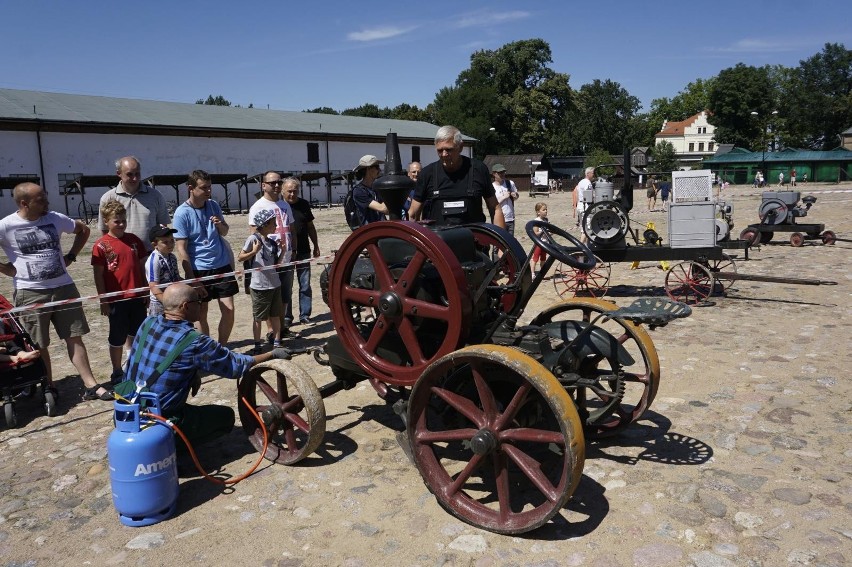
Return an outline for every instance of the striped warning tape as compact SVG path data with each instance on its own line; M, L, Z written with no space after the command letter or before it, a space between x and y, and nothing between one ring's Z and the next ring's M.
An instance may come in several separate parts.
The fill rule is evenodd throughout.
M147 286L139 288L79 297L75 298L16 307L6 310L0 310L0 316L34 310L64 306L75 303L114 298L127 299L128 294L132 294L134 297L146 295L150 292L150 288ZM240 277L246 274L266 270L314 263L318 263L322 260L332 260L334 255L325 255L305 260L287 262L259 268L243 269L236 269L231 272L181 280L181 282L189 284L227 278L231 276Z

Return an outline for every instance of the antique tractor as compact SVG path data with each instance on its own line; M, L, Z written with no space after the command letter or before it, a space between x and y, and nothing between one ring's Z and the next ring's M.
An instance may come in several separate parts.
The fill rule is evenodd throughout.
M251 442L271 460L287 464L297 462L319 447L326 427L322 398L367 380L404 420L409 452L427 486L444 508L463 521L497 533L518 534L542 526L562 509L579 483L584 464L585 438L615 435L641 417L653 401L660 380L660 365L652 340L641 324L660 325L689 314L688 306L663 299L638 300L628 308L593 298L560 302L536 315L527 326L517 323L547 270L532 279L527 255L512 234L489 224L433 227L403 220L372 223L354 231L338 249L328 277L327 295L335 331L317 359L330 365L336 380L319 388L291 361L276 361L256 366L241 382L239 391L260 414L271 441L264 447L263 430L247 409L241 411L242 422ZM595 267L594 255L569 233L543 221L530 221L526 234L549 253L548 268L557 260L580 269ZM409 190L389 142L384 201L391 210L399 210Z
M799 206L800 196L799 191L766 191L762 193L762 198L758 213L760 219L760 223L750 225L741 232L740 239L749 241L753 244L765 244L771 241L776 232L790 232L790 244L795 247L801 247L806 239L821 239L824 244L830 245L836 243L836 234L830 230L824 230L824 224L813 223L805 224L796 223L796 219L806 217L817 198L811 195L803 197Z

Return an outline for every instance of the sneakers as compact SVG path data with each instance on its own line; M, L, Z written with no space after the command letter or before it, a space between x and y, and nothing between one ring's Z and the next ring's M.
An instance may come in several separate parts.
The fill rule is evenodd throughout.
M301 336L299 333L291 331L289 328L286 328L281 330L281 339L291 339L300 338Z
M110 384L115 385L119 383L124 381L126 377L125 371L122 369L117 369L112 372L110 379Z
M82 397L84 401L97 400L108 401L112 401L114 398L113 393L110 391L105 389L104 393L98 395L97 391L101 386L94 386L96 387L88 388L84 389L83 395Z
M303 325L310 325L311 323L311 321L309 317L303 317L298 321Z

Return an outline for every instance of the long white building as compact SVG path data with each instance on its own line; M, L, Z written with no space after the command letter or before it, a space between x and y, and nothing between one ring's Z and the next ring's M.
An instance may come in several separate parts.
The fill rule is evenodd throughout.
M113 161L124 155L135 155L142 163L142 175L170 201L179 201L187 196L183 180L193 169L203 169L214 175L214 198L232 211L247 210L259 188L255 178L270 169L296 175L303 181L303 196L319 203L337 203L347 190L345 176L365 153L384 157L386 136L390 131L398 135L402 167L412 161L435 162L433 139L438 127L429 123L295 112L53 93L0 88L0 217L16 210L9 189L23 176L36 176L48 192L53 209L79 218L85 201L96 205L101 195L117 182Z

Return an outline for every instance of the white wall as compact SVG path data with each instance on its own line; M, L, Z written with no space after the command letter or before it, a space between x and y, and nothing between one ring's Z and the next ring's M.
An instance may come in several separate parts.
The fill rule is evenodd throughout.
M273 140L144 135L58 133L48 132L40 134L44 166L43 186L47 189L53 211L66 212L65 198L59 192L58 174L114 175L114 160L125 155L135 155L142 163L142 176L183 174L195 169L203 169L211 173L230 173L254 175L270 169L290 171L316 171L321 172L353 169L362 155L371 154L384 158L385 143L330 142L327 153L325 140L312 140L319 143L319 163L307 163L307 141ZM0 176L27 174L41 175L36 132L0 131ZM326 203L327 193L325 181L314 182L310 196L307 185L303 183L303 195ZM5 216L16 210L9 191L4 191L0 204L0 216ZM420 144L422 161L429 163L436 159L432 143ZM400 155L403 169L411 160L411 145L400 144ZM86 199L95 204L108 187L86 190ZM80 197L68 195L68 213L76 218ZM237 184L229 184L230 206L237 209ZM332 186L332 204L347 191L345 185ZM176 200L173 187L158 187L167 200ZM214 186L213 199L224 200L224 191L221 186ZM250 202L254 200L252 193L259 190L259 184L249 184ZM180 198L185 198L185 185L180 188ZM242 206L246 207L245 198L242 194Z

